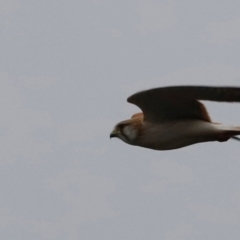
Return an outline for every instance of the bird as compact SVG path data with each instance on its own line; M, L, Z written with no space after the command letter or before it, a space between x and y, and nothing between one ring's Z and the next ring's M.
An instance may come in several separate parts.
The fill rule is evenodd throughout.
M167 87L160 87L138 92L128 97L127 101L139 107L142 112L133 114L130 119L119 122L114 128L110 135L110 138L116 137L120 139L124 142L131 145L157 150L170 150L177 149L198 143L216 141L221 142L225 142L232 138L233 139L240 140L236 135L240 135L240 126L230 126L212 121L207 110L201 100L224 102L240 102L240 87L230 87L198 86L169 86Z

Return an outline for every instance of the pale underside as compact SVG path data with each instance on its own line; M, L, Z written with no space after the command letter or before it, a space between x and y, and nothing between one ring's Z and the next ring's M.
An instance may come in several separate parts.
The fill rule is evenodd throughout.
M143 124L139 135L135 142L133 141L133 145L149 148L157 150L167 150L181 148L190 145L202 142L217 141L227 141L231 137L240 134L240 127L227 126L222 124L213 123L200 120L178 120L180 121L165 122L161 124L154 124L147 122Z
M210 118L205 106L197 100L223 101L230 102L240 102L240 88L228 87L208 87L186 86L179 87L169 87L152 89L134 94L128 98L128 102L132 103L140 107L143 113L134 114L131 119L119 123L115 128L120 133L115 135L129 144L159 150L166 150L179 148L200 142L217 141L226 141L230 138L240 134L240 127L226 126L221 124L213 123Z

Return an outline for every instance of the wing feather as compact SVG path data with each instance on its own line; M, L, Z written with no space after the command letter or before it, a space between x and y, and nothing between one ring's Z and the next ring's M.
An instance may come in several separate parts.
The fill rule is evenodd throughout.
M203 104L197 100L204 100L226 102L240 102L240 88L234 87L218 87L196 86L175 86L169 87L157 88L139 92L129 97L127 101L136 105L143 111L145 120L157 121L161 121L174 119L178 118L179 119L200 119L206 121L211 121L206 109Z

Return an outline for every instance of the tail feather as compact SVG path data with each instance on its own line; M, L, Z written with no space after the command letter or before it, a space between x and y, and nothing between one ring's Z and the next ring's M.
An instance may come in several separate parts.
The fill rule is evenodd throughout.
M234 136L230 138L238 141L240 141L240 138L235 136Z
M240 136L238 138L237 135L240 135L240 128L239 126L229 126L221 124L220 124L216 126L218 127L218 129L223 131L220 135L218 141L226 141L231 138L232 139L239 141L240 141Z

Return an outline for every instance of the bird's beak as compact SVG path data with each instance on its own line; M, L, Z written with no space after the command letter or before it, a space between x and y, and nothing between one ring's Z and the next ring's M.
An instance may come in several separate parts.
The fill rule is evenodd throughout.
M117 137L119 135L119 131L115 129L111 132L110 137L110 138Z

